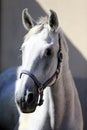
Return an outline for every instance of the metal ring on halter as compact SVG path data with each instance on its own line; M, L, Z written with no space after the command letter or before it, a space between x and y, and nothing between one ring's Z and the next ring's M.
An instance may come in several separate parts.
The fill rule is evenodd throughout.
M43 90L43 86L40 86L38 89L39 94L43 92L44 88Z

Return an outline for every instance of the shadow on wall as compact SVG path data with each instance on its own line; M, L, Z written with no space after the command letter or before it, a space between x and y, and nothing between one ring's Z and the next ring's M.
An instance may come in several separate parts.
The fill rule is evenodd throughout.
M72 43L69 38L65 35L67 43L68 43L69 51L69 58L70 68L72 71L73 76L75 77L79 77L83 78L87 77L87 68L86 70L87 66L87 62L86 59L82 56L81 52L73 45L73 41Z
M81 103L83 116L84 124L84 130L87 130L87 78L81 79L83 78L76 78L74 79L76 84L76 85L79 95L79 96Z

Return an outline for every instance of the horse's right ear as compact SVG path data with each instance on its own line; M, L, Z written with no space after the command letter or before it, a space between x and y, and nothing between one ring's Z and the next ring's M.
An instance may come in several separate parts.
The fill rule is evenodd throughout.
M25 29L29 31L35 24L35 22L32 18L28 12L28 9L26 7L22 12L22 21L25 28Z

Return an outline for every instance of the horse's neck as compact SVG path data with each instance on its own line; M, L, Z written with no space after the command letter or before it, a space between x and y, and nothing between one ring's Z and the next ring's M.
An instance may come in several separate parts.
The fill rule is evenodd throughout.
M55 129L59 128L62 122L63 124L64 121L64 124L62 125L66 126L64 125L68 123L65 122L71 123L72 121L72 119L73 121L75 117L74 116L76 111L75 110L75 105L78 104L80 108L80 106L78 96L78 94L77 94L73 79L71 73L69 69L68 63L64 64L64 65L62 69L62 72L60 77L57 81L54 86L51 87L51 92L50 90L52 97L52 99L50 105L51 103L54 110L52 111L51 109L51 114L49 114L53 116L51 117L52 119L54 115L54 120L55 124L53 124L55 127ZM78 111L82 112L79 110L78 110Z

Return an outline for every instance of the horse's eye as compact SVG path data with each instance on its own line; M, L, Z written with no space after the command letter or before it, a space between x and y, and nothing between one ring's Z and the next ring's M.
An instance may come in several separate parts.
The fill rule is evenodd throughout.
M47 48L45 52L45 56L51 56L52 54L52 49L51 48Z

